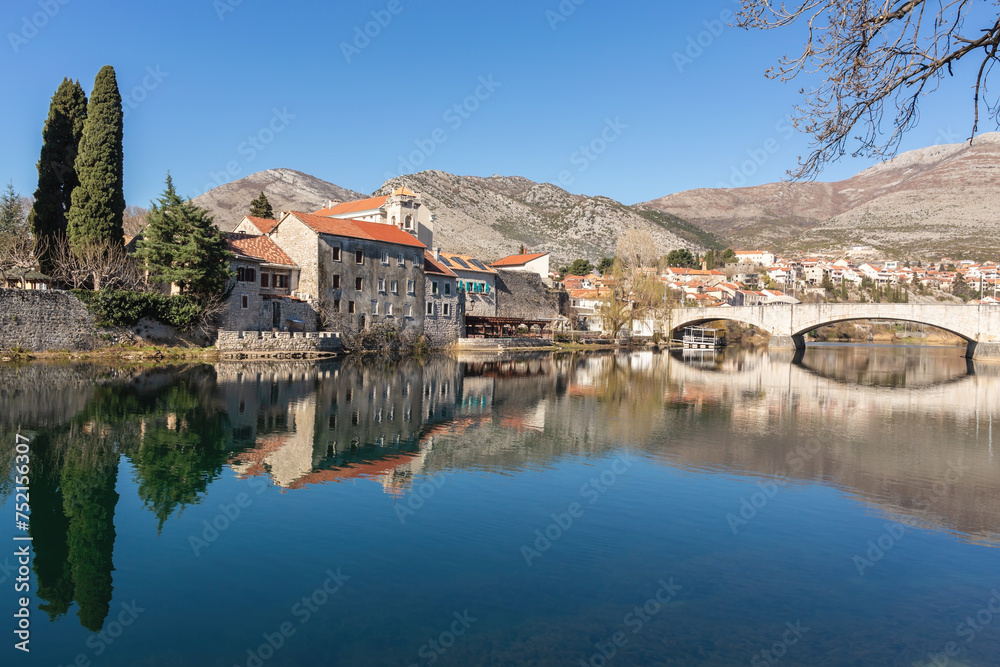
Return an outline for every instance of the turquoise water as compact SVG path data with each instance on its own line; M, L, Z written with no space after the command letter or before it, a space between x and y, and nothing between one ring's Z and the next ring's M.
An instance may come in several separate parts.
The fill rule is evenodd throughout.
M1000 665L1000 463L994 457L994 413L1000 405L1000 366L968 364L955 349L817 346L796 359L738 350L686 357L655 353L520 358L501 361L434 359L425 362L227 363L149 369L36 365L0 368L4 462L13 452L17 428L31 440L30 655L16 650L11 620L3 665L296 665ZM0 609L9 620L16 610L15 499L9 482L3 491Z

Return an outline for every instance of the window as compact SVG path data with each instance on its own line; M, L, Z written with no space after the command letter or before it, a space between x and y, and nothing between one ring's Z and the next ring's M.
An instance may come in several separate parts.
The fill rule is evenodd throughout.
M363 289L363 278L358 276L355 280L355 289L359 291Z
M360 265L364 263L364 254L363 249L359 249L355 251L356 259L356 263Z
M444 294L446 295L450 295L451 293L451 285L449 282L445 282L444 285Z
M332 276L332 289L339 289L341 285L341 277L338 273Z
M348 305L348 313L352 314L356 312L356 306L355 301L351 300Z
M415 294L415 281L413 280L408 280L407 283L407 293L411 295Z
M333 312L337 312L339 313L341 309L340 306L340 300L336 298L333 302Z
M241 305L242 309L248 309L249 305L248 304L248 297L247 295L243 295L241 299Z
M385 312L386 316L392 316L393 314L393 305L390 303L386 303L385 306Z
M398 253L397 262L398 266L405 266L404 254L401 252Z
M337 262L341 261L341 252L342 250L340 246L334 246L332 249L332 260Z
M481 291L479 282L473 284L473 292L478 293Z
M388 265L389 263L389 254L387 250L382 250L381 253L381 261L383 265Z
M275 284L273 285L277 288L284 289L289 287L289 276L281 274L282 275L275 275L274 278Z
M428 302L427 305L427 315L432 316L434 315L434 303L432 302Z
M413 222L412 215L408 215L405 217L405 221L404 225L406 229L412 229L413 227Z
M260 286L263 288L269 288L269 279L270 275L262 272L260 276Z
M398 281L391 281L390 286L390 291L394 294L398 294Z
M438 282L436 281L432 281L432 288L431 293L435 295L438 294Z
M379 278L378 281L378 290L381 294L385 292L385 279L383 278Z
M256 282L256 269L247 267L237 267L237 282Z
M443 315L447 317L448 316L450 316L450 304L444 302L443 307Z
M378 302L373 300L371 303L372 303L372 314L374 315L378 315Z
M246 268L246 278L247 282L256 282L256 268Z
M404 307L404 311L405 317L412 317L412 304L407 303Z

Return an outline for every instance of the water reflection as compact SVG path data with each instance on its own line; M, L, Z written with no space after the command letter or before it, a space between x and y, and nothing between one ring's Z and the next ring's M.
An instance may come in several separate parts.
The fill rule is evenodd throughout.
M734 349L691 354L654 352L522 357L499 360L447 358L394 362L256 363L232 362L161 369L39 365L0 369L0 429L7 447L16 428L33 433L34 564L42 610L55 620L77 604L80 625L94 632L103 628L113 593L116 491L122 456L131 464L138 499L159 528L201 500L228 468L240 478L260 477L290 493L316 485L370 479L395 497L409 491L419 475L451 470L513 471L551 466L566 457L602 455L624 446L673 468L766 476L784 475L838 487L904 522L950 531L982 543L994 543L1000 519L1000 469L993 455L993 420L1000 401L1000 366L970 365L956 350L818 346L794 357ZM798 467L791 464L803 442L816 441L820 447Z

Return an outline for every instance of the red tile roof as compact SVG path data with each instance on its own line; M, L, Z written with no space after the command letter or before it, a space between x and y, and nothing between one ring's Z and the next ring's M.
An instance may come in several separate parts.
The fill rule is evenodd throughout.
M432 254L428 251L424 251L424 257L425 263L424 270L426 275L428 273L442 275L450 277L458 277L455 273L440 263L435 261Z
M294 216L309 228L316 232L331 235L377 241L425 249L426 247L414 236L392 225L348 219L338 219L292 211L289 215Z
M262 234L267 234L277 225L278 221L274 219L268 219L246 216L246 219L250 221Z
M266 263L282 265L293 267L297 266L293 260L267 236L238 233L226 233L228 249L235 254L261 260Z
M522 254L509 256L494 262L491 266L495 267L514 266L522 266L533 260L546 256L549 253L535 253L533 254Z
M339 216L362 211L367 211L377 209L384 205L388 197L386 196L377 197L341 203L331 208L327 208L317 211L312 215L327 216L325 217Z

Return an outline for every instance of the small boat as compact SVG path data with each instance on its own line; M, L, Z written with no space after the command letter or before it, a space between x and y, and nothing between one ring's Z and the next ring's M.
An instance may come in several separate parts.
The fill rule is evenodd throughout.
M682 343L684 348L693 349L717 349L726 346L725 331L710 328L698 327L688 327L683 330Z

